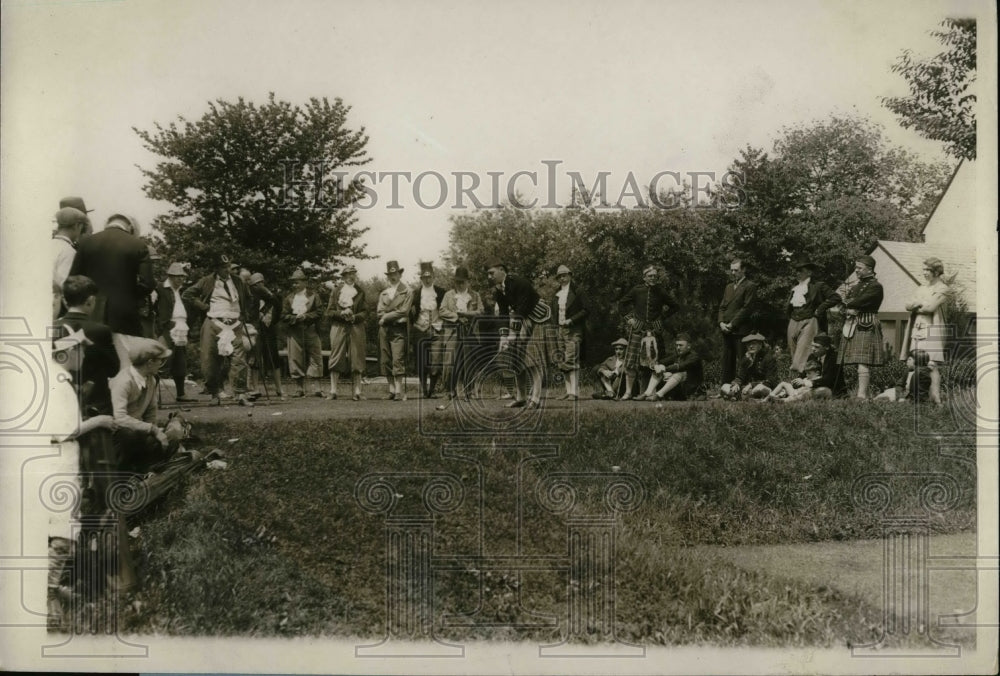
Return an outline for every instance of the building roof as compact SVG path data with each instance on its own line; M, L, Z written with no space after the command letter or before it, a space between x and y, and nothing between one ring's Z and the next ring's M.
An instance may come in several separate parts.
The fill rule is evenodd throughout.
M877 260L883 257L898 269L894 270L884 270L885 261L881 261L876 270L885 292L883 311L903 311L916 286L923 283L923 260L932 256L942 259L945 269L945 278L956 275L955 286L972 311L976 310L976 295L977 273L975 249L934 243L918 243L887 241L879 240L872 254Z

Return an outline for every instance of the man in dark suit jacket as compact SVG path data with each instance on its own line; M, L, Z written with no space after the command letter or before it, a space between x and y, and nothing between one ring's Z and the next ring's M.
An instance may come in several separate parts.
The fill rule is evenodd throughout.
M509 350L510 363L515 375L515 398L506 406L511 407L529 406L535 409L540 404L545 355L544 328L536 325L549 319L536 313L541 297L528 280L509 274L504 264L496 262L489 266L487 275L494 288L493 295L501 317L510 317L510 333L506 340L502 336L500 346L502 352ZM524 384L529 377L532 385L526 402L524 394Z
M725 287L724 296L718 311L718 322L723 335L722 383L727 384L732 382L735 376L737 363L744 353L743 338L751 332L751 315L755 308L756 300L756 285L746 278L744 263L739 259L734 259L729 267L731 282Z
M791 363L790 369L793 378L804 374L806 362L810 354L813 337L820 333L827 333L827 310L837 304L839 299L826 284L813 278L818 267L805 256L798 258L794 264L798 277L798 283L792 288L787 305L787 313L789 320L787 331L787 341Z
M415 350L417 375L420 392L423 398L435 398L434 392L443 367L443 356L440 349L440 336L442 328L442 321L438 315L446 290L442 287L433 283L433 268L431 262L420 262L420 283L413 288L412 301L409 311L410 315L410 323L413 328L411 337Z
M106 324L113 332L136 336L142 336L139 308L144 299L156 287L147 245L135 233L137 229L134 219L120 214L114 214L109 219L103 231L81 239L69 275L83 275L89 277L97 284L98 290L95 307L91 319Z

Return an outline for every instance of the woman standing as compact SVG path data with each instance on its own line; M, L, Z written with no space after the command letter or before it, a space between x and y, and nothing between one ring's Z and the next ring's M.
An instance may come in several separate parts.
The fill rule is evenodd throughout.
M295 397L305 397L305 378L319 378L322 374L322 350L316 326L321 313L319 296L307 288L307 278L302 269L296 269L290 279L294 284L294 290L284 298L282 314L282 322L286 325L288 358L290 375L297 381L298 389ZM314 394L321 397L322 393L317 389Z
M911 313L907 330L908 338L903 344L902 361L914 350L922 350L929 355L930 386L929 391L930 400L936 404L941 404L940 383L941 379L940 366L946 359L943 309L952 289L941 279L944 273L943 261L935 257L930 257L924 261L923 275L926 283L918 288L906 309Z
M366 362L365 350L366 344L366 305L365 294L357 285L357 271L356 266L350 265L342 270L342 282L331 294L325 315L331 319L329 368L330 374L330 392L329 397L332 401L337 398L337 389L340 373L350 373L352 377L354 402L361 399L361 381Z

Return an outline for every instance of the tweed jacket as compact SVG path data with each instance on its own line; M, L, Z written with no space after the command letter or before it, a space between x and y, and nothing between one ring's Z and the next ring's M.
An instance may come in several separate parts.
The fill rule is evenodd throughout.
M350 310L353 316L349 322L345 317L344 310L339 305L339 300L341 292L345 285L341 283L332 291L324 315L334 321L343 324L351 324L364 323L367 316L367 305L365 293L360 286L356 284L354 288L358 291L353 298Z
M405 325L408 319L413 296L411 288L400 281L395 287L396 291L395 296L390 299L389 292L392 287L383 290L379 296L376 312L380 325Z

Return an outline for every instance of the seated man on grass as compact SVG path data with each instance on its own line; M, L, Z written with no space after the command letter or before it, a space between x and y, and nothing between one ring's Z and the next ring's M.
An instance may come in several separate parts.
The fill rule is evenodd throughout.
M593 399L616 399L623 383L623 377L625 369L625 354L628 343L623 337L611 343L615 353L597 367L596 371L603 390L594 390Z
M739 360L737 364L736 375L732 383L725 384L720 388L725 399L735 400L745 397L752 397L758 400L766 397L777 383L777 369L775 357L767 345L764 336L758 333L751 333L742 339L746 352Z
M122 369L110 382L113 413L117 428L113 436L121 470L145 474L152 466L169 459L168 439L164 432L156 426L158 409L157 392L158 382L156 376L166 359L170 357L172 351L156 340L136 338L129 347L130 366Z
M781 402L802 401L814 398L830 398L830 389L821 387L814 390L813 383L821 378L821 368L818 362L810 359L804 366L805 377L779 383L763 400L770 402Z
M703 381L703 365L701 357L691 348L691 341L689 335L681 332L675 340L675 353L667 357L654 366L646 391L635 399L638 400L659 401L665 399L682 401L693 395L701 388Z

